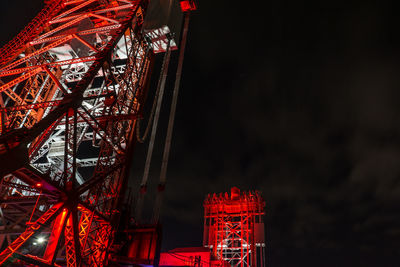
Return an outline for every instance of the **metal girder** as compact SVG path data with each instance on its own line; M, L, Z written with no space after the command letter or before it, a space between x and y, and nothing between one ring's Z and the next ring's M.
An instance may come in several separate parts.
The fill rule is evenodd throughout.
M42 31L47 22L61 9L64 0L57 0L53 1L50 1L38 15L13 39L3 47L0 50L0 66L4 64L10 60L18 54L25 45L29 41Z
M7 57L1 58L6 63L0 67L0 77L7 77L7 83L0 85L0 94L5 104L1 107L0 160L12 160L10 166L0 166L1 179L0 196L4 200L0 207L4 213L0 219L0 235L9 247L0 253L0 264L16 260L43 266L62 264L69 266L104 266L113 240L114 223L121 192L126 189L120 186L126 178L125 163L129 160L127 152L133 143L135 122L142 109L142 97L145 93L150 63L150 47L143 36L141 28L148 0L104 1L99 0L73 1L60 0L45 7L31 35L14 42L19 51L9 52ZM44 255L36 252L26 243L39 236L40 231L46 238ZM56 257L58 248L63 248L65 255L64 260ZM6 219L15 229L6 227ZM83 168L89 169L92 173L87 173ZM27 224L25 231L20 228Z
M36 232L53 217L59 213L59 211L63 205L63 203L58 203L58 205L57 203L35 222L32 224L16 239L4 250L0 253L0 264L4 264L8 258L9 258Z
M257 238L256 227L257 222L260 227L264 228L263 222L261 223L264 212L265 203L259 192L247 192L234 194L233 188L231 196L219 194L208 195L204 203L205 212L204 221L204 226L205 232L203 245L210 248L217 259L225 261L234 267L248 267L253 266L260 267L264 267L263 252L256 249L256 240Z

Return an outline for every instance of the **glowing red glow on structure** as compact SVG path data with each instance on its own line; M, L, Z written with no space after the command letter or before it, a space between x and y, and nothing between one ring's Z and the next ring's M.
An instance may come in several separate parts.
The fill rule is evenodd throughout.
M56 249L63 230L64 223L67 216L67 210L65 207L62 212L58 215L56 219L53 223L53 225L48 244L45 251L43 259L48 262L52 262L54 258Z
M4 215L0 221L0 266L10 266L17 260L33 266L107 266L109 255L118 251L111 250L117 225L118 215L121 209L128 176L128 165L133 152L134 132L138 115L142 113L143 97L147 93L153 58L150 44L144 34L143 23L149 0L128 0L114 1L92 0L47 0L44 9L10 42L0 50L0 75L4 81L0 86L0 154L1 162L8 162L0 166L0 184L3 197L15 202L11 205L2 203L1 208ZM5 226L15 224L26 225L26 229L19 228L12 231ZM78 153L84 146L86 151L95 148L95 154L83 153L78 157ZM35 238L40 238L41 248L30 246ZM40 232L50 233L45 238ZM114 101L105 101L113 95ZM27 211L32 211L31 216L26 216Z
M120 255L113 255L112 257L113 261L117 261L132 266L132 264L137 265L152 266L156 266L156 264L159 260L160 253L161 235L161 228L159 224L156 225L151 224L147 225L136 225L135 227L125 230L123 234L127 236L127 241L125 244L126 249L123 249L124 253Z
M211 256L210 250L206 248L201 247L199 248L192 248L174 249L169 251L165 253L161 253L159 266L210 266Z
M265 267L265 245L264 224L263 220L265 203L259 192L255 191L241 193L239 189L235 187L231 189L230 197L228 193L222 194L209 194L204 203L205 212L204 219L204 230L203 245L211 249L213 256L228 263L233 267L247 267L252 266L261 267Z
M182 12L186 12L193 11L197 9L195 2L192 0L182 0L184 1L180 1L180 5Z
M229 266L229 264L219 260L214 259L209 249L204 247L189 247L185 248L178 248L171 250L167 252L161 253L160 257L159 266L183 266L204 267L216 267Z
M41 12L16 37L0 50L0 76L3 81L0 86L0 162L7 162L0 166L0 190L6 203L0 203L2 218L0 222L0 266L13 266L17 260L19 266L91 266L96 267L109 266L120 263L154 265L158 260L161 234L158 226L142 227L135 225L132 231L124 231L128 224L119 224L131 209L125 209L127 197L130 163L135 149L134 145L139 138L137 120L144 115L147 92L151 89L151 73L155 66L158 37L171 45L164 51L169 58L173 46L165 27L150 30L161 34L150 36L147 31L145 20L151 0L44 0L46 4ZM197 9L193 0L183 0L181 6L186 18L182 36L186 36L190 11ZM180 80L186 37L182 37L182 43L176 79ZM168 70L169 59L163 63L162 69ZM175 82L175 90L179 89L179 82ZM121 237L122 233L127 237L128 241ZM164 185L158 191L163 192Z

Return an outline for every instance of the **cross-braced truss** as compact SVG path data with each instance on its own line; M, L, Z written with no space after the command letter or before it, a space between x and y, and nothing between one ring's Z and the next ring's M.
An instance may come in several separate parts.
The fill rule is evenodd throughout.
M252 266L263 267L264 263L263 259L265 255L263 252L265 246L263 230L259 231L265 227L262 221L265 203L258 192L250 192L230 196L226 195L208 195L204 203L205 213L204 246L211 248L215 257L228 263L233 267L248 267Z
M250 262L249 261L251 251L249 242L251 242L250 238L252 233L251 232L251 217L247 215L241 216L240 221L235 221L236 218L229 215L217 218L217 225L218 223L216 234L217 235L216 252L217 257L229 263L233 266L248 266Z
M141 28L148 0L58 0L49 1L41 13L14 39L0 50L0 174L2 178L0 184L0 265L21 261L41 266L59 265L76 266L102 266L107 262L108 254L112 248L113 228L119 213L117 208L124 188L127 172L126 165L131 153L136 119L140 116L147 83L152 52Z

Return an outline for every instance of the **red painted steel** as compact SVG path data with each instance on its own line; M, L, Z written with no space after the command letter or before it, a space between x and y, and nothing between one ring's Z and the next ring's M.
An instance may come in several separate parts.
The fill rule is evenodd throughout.
M263 219L264 213L265 203L260 193L256 191L244 192L241 193L239 189L235 187L231 189L231 194L226 193L222 194L209 194L204 201L205 214L204 215L204 232L203 245L211 249L214 256L218 259L225 261L235 267L247 267L252 266L261 267L265 267L265 250L264 225Z
M66 0L56 0L54 1L48 1L48 3L45 7L18 35L3 47L0 50L0 66L4 64L10 60L17 55L27 42L31 40L41 31L48 21L57 12L62 8L62 4Z
M149 0L59 0L48 1L42 12L14 39L0 50L0 162L11 162L0 166L0 200L10 200L0 204L0 247L6 247L0 254L0 264L10 264L18 258L18 261L41 266L53 265L80 266L105 266L112 257L114 236L120 214L120 206L128 173L127 169L133 147L136 119L141 116L148 83L152 56L151 46L141 29Z
M184 248L176 248L171 250L167 252L161 252L160 257L159 266L181 266L204 267L231 267L227 262L215 259L208 248L200 247L186 247Z
M63 205L63 203L59 203L55 205L45 213L35 222L27 227L27 229L16 239L4 250L0 253L0 265L1 265L5 264L8 259L22 246L24 245L29 238L33 235L49 220L57 214Z

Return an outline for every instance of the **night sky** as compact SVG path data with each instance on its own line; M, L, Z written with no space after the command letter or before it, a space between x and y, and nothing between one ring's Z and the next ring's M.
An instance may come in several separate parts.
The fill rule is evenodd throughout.
M400 40L397 26L399 22L399 5L384 1L363 1L362 5L347 1L212 1L199 2L199 10L192 14L187 45L162 217L164 228L163 251L181 246L202 246L203 210L202 203L207 193L228 191L233 185L245 190L260 190L266 200L267 266L400 266ZM0 18L1 45L13 37L41 8L41 1L2 0L2 14ZM166 104L158 133L159 143L154 155L150 191L154 190L159 171L168 110ZM140 145L135 156L134 178L137 182L141 177L146 146ZM174 66L171 71L165 103L170 99L174 76Z

